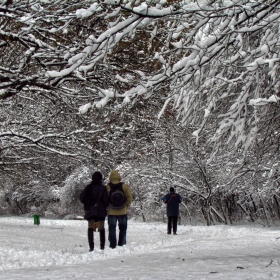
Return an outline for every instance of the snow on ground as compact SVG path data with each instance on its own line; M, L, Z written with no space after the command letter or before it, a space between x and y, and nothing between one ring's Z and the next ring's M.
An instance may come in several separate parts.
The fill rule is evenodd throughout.
M24 217L0 217L0 279L22 280L29 279L37 280L46 279L52 280L61 279L150 279L252 279L280 279L280 228L266 228L259 226L187 226L179 225L177 236L166 234L166 225L162 223L142 223L129 220L128 226L127 245L113 250L108 248L108 241L103 254L99 249L99 235L95 232L95 240L96 250L92 253L88 252L87 235L87 222L76 220L55 220L41 219L41 226L33 225L33 219Z

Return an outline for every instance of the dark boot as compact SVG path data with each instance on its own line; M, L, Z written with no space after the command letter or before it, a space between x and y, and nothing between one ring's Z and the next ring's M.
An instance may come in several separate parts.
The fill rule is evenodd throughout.
M168 217L167 230L167 234L171 234L171 223L172 221L171 217Z
M105 246L105 229L101 230L100 231L100 249L103 250L104 250Z
M178 217L176 216L177 217L173 217L173 234L176 234L177 232L177 227Z
M92 228L88 228L88 238L89 248L90 248L89 250L90 252L94 250L94 235L93 230Z

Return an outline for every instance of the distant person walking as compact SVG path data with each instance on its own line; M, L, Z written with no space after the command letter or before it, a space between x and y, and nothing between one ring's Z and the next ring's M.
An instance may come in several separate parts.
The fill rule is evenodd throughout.
M169 193L162 198L163 202L167 204L167 211L168 221L167 234L171 234L171 230L173 229L173 234L176 235L177 233L177 225L179 213L179 204L181 203L182 199L182 198L179 194L175 193L174 187L170 187L170 193Z
M108 192L109 197L108 216L109 238L110 243L109 247L113 249L117 246L122 246L126 244L127 222L127 208L131 206L132 198L131 191L128 185L122 182L121 181L121 176L117 170L112 170L109 177L110 182L106 185ZM119 234L118 239L117 243L116 230L117 223L118 221Z
M96 224L98 221L98 227L100 238L100 249L104 251L105 243L105 233L104 222L107 215L108 197L108 193L106 188L102 182L102 174L98 171L93 173L92 178L92 182L88 185L85 188L80 195L80 200L84 205L85 215L84 219L88 220L88 234L89 252L94 251L94 232L96 229Z

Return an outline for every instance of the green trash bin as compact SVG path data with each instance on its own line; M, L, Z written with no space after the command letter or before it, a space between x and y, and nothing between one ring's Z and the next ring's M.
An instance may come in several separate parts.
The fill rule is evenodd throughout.
M40 217L37 213L35 216L34 214L34 225L38 225L39 227L40 221Z

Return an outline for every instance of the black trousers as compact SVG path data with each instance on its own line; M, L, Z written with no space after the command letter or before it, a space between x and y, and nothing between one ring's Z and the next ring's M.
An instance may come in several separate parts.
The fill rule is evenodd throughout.
M176 233L177 232L177 228L178 216L168 216L168 224L167 233L170 234L171 234L171 231L173 227L173 233Z

